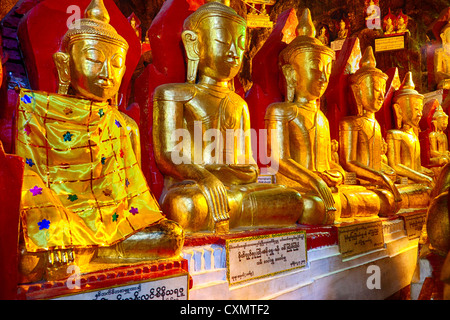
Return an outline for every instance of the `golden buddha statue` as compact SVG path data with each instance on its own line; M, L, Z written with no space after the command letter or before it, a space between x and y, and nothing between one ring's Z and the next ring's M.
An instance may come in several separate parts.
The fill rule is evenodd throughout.
M246 21L231 8L219 2L208 2L200 7L185 20L183 28L182 37L187 57L187 83L161 85L154 92L154 119L153 136L155 157L159 168L165 176L165 189L161 197L161 205L168 218L175 220L187 231L214 231L218 233L228 232L230 228L269 225L294 225L301 213L303 203L300 193L284 187L268 184L257 183L258 169L252 157L251 149L249 112L246 102L234 92L233 79L240 70L246 41Z
M286 80L287 93L285 102L273 103L267 107L265 118L266 128L269 132L268 145L268 150L278 150L279 168L277 175L277 183L294 188L302 193L304 200L304 209L300 222L304 224L329 224L342 217L348 218L358 216L364 217L377 215L379 210L379 203L376 195L360 186L341 186L346 172L339 164L332 160L330 133L328 120L320 109L318 101L325 91L328 85L334 55L334 51L321 43L315 36L315 29L308 9L305 9L300 19L297 31L298 35L280 54L280 65Z
M394 28L392 20L390 17L388 17L385 23L385 30L384 34L389 35L394 33Z
M432 171L422 166L421 161L420 145L418 137L419 123L422 116L423 104L423 96L416 91L412 78L412 73L408 72L399 89L395 93L393 99L393 107L395 115L397 129L388 130L386 137L386 141L388 145L387 155L389 164L395 171L399 177L403 177L408 178L411 188L415 188L428 195L433 185L433 175ZM416 205L410 202L409 207L427 206L428 197L419 197L414 200L421 202Z
M348 30L346 26L346 22L343 20L342 19L339 23L338 38L339 39L346 39L348 35Z
M327 28L323 27L320 29L320 33L318 37L318 38L324 45L328 45L329 44L328 37L326 33L326 29Z
M109 23L109 15L101 0L93 0L85 11L85 18L78 20L80 28L69 28L63 39L61 51L54 55L59 77L59 94L27 90L21 90L17 116L17 126L16 153L26 159L22 197L22 226L20 270L23 282L32 282L44 278L49 280L67 276L67 264L75 263L83 271L89 269L90 263L97 259L108 259L117 263L178 257L183 244L185 234L178 224L164 217L146 182L139 165L139 143L136 124L116 108L115 101L125 70L125 62L128 44Z
M433 114L431 123L432 125L432 130L429 135L430 149L430 164L442 166L450 162L450 152L448 148L448 140L447 136L444 131L448 125L448 116L443 110L440 104L436 109Z
M362 184L377 186L374 190L380 198L380 215L388 215L394 213L398 210L396 203L401 201L400 194L395 185L395 171L382 161L382 150L384 141L381 134L381 128L374 115L383 106L386 82L389 77L376 67L376 63L372 48L369 45L366 49L360 62L360 69L350 77L352 91L356 102L357 110L357 115L344 118L340 123L339 131L340 137L340 157L343 168L348 171L354 172Z
M450 21L442 29L440 35L442 42L442 46L435 50L434 59L434 68L435 78L437 85L438 89L450 89Z

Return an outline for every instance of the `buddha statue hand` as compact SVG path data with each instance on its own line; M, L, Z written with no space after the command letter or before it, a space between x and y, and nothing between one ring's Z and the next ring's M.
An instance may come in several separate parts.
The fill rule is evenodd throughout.
M343 180L343 178L342 173L337 170L325 170L327 171L319 172L315 172L328 186L333 187L342 184Z
M229 214L230 209L228 201L227 190L225 186L217 177L212 174L208 174L201 179L197 182L200 190L202 194L205 198L208 206L208 211L211 216L216 224L222 221L229 220Z
M210 165L205 165L205 169L217 177L222 182L227 185L237 185L244 184L253 183L257 181L258 172L258 168L256 165L246 164L208 164Z
M397 202L401 202L402 200L400 193L395 185L394 180L393 180L388 176L384 173L380 173L381 181L383 185L387 187L392 193L394 197L394 201Z
M325 177L326 180L328 176L321 172L315 172L316 176L317 174L317 179L312 178L311 177L310 182L312 186L316 191L320 197L322 199L325 206L326 211L337 211L336 207L334 206L335 202L330 188L329 187L327 182L321 177Z

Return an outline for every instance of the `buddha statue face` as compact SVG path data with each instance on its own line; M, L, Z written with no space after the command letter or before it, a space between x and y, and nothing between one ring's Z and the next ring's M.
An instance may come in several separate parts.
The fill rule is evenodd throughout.
M448 125L448 117L443 111L438 109L439 110L436 110L433 116L433 122L436 131L442 131L446 129Z
M422 115L423 107L423 97L418 96L414 95L404 95L398 99L394 107L396 111L398 120L400 118L403 124L404 125L408 125L417 128L421 119Z
M202 20L199 32L199 56L200 54L199 70L200 74L203 74L217 80L229 80L234 78L238 73L241 67L244 51L245 49L246 27L230 19L219 17L212 17Z
M325 54L321 52L313 51L304 51L299 53L291 60L290 64L296 75L295 94L298 101L310 101L318 99L324 94L328 86L332 65L332 58L329 54Z
M364 110L374 113L380 110L384 102L385 94L386 81L384 78L376 76L366 76L361 82L358 87L360 92L358 96L358 104L362 110L360 110L361 112Z
M103 41L87 39L75 42L69 52L69 63L71 82L72 87L77 95L98 101L104 101L112 98L118 93L125 70L126 49Z
M441 34L440 35L442 41L442 45L443 49L447 52L450 52L450 25L447 25L443 30Z
M246 34L246 25L244 20L234 12L234 10L220 3L211 2L206 5L211 10L202 10L186 20L182 37L188 59L188 81L193 81L198 70L200 76L207 76L218 81L227 81L232 79L237 75L241 68L243 56L245 48Z
M58 93L67 94L70 85L75 95L97 101L104 101L115 98L119 90L126 69L125 62L128 46L126 42L109 23L109 16L102 1L93 1L86 10L84 18L79 20L80 28L70 28L63 39L62 50L54 54L54 60L57 68L59 79L59 86Z

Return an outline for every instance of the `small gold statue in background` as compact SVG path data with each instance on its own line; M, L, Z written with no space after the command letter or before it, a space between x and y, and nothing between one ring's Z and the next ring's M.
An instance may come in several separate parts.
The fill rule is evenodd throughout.
M448 125L448 116L443 110L441 105L439 105L434 112L432 118L432 131L429 135L430 149L430 163L434 165L444 165L450 162L450 152L448 148L448 138L444 131Z
M435 50L434 59L434 66L435 78L437 85L438 89L450 89L450 21L442 29L440 35L442 42L442 47Z
M187 57L187 83L162 85L155 90L154 99L154 119L153 138L156 161L165 178L166 188L161 198L161 205L168 218L175 220L187 231L197 231L214 230L218 233L226 232L231 228L246 226L281 225L294 225L302 211L303 204L301 196L298 192L281 186L257 183L258 167L252 157L249 112L246 102L234 92L233 80L240 70L245 49L246 33L246 21L231 8L219 2L210 2L201 6L185 20L182 35Z
M395 115L397 129L388 130L386 137L386 141L388 145L387 155L389 164L396 172L398 176L408 178L415 186L413 187L428 194L433 185L433 175L432 171L422 166L421 161L420 145L418 137L419 123L422 116L423 104L423 96L416 91L411 72L408 72L400 88L395 92L393 100L393 107ZM428 197L417 197L408 199L411 202L408 207L420 207L428 204ZM413 203L417 201L420 203Z
M344 20L342 20L339 22L338 39L346 39L348 36L348 29Z
M17 125L19 131L16 147L16 153L26 159L27 167L24 176L22 199L22 227L20 272L22 282L33 282L44 278L48 280L67 277L67 265L74 262L84 272L90 271L95 260L105 258L113 265L130 262L178 257L184 242L184 233L180 226L164 217L146 182L139 165L139 139L131 140L131 134L136 138L136 124L118 110L114 104L125 70L125 61L128 44L109 23L109 16L102 0L93 0L85 11L85 18L78 20L80 28L70 28L63 38L62 50L54 55L59 77L59 94L22 90L20 96ZM61 93L73 93L70 97Z
M379 210L379 203L376 195L359 186L348 186L343 192L340 186L343 181L345 173L342 167L332 159L330 132L328 120L320 109L319 100L327 88L331 71L334 51L315 38L315 29L308 9L304 9L300 19L298 27L298 35L280 54L280 63L287 85L286 101L269 105L266 111L265 120L269 135L276 135L276 139L268 138L268 149L272 151L278 150L279 168L277 175L277 183L294 188L302 193L304 200L304 209L300 222L304 224L333 224L340 216L351 217L357 212L362 216L370 216L377 215ZM274 148L273 143L277 143L277 149Z

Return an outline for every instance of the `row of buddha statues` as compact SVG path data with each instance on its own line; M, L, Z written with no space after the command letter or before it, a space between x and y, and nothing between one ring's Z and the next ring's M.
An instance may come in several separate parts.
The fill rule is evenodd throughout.
M265 124L269 135L267 149L278 162L276 183L258 183L258 167L253 159L250 137L244 134L251 126L247 102L234 91L233 80L240 70L245 49L246 21L227 5L213 1L201 6L185 20L181 37L187 60L187 82L161 85L153 93L153 131L154 153L158 167L165 177L165 188L159 202L153 195L140 168L139 128L135 121L118 110L114 103L125 69L127 42L109 23L110 19L102 0L92 0L77 28L69 28L62 41L61 50L53 55L59 78L58 94L21 89L16 117L17 134L14 151L26 160L22 197L20 253L21 283L68 276L63 266L72 263L82 266L97 260L131 261L153 259L169 259L180 255L186 233L205 232L227 233L234 229L269 226L330 225L341 221L392 216L402 209L427 207L436 178L431 170L421 166L418 126L422 113L424 96L417 92L409 72L395 94L392 106L396 114L397 128L388 131L384 139L375 115L384 103L387 75L377 68L371 47L364 52L358 71L349 78L359 112L340 121L339 163L333 155L328 119L321 110L319 101L327 89L335 52L315 37L316 31L308 9L301 14L297 37L279 54L279 63L286 82L286 100L266 105ZM198 132L205 133L213 130L225 138L211 150L206 142L194 140ZM448 163L449 153L447 148L433 154L439 164ZM359 182L356 186L343 184L347 172L354 172ZM442 111L437 121L443 134L448 118ZM191 139L173 139L173 133L183 129ZM397 184L397 177L406 177L410 183ZM182 152L182 162L174 161L174 155ZM201 161L195 161L199 152Z

